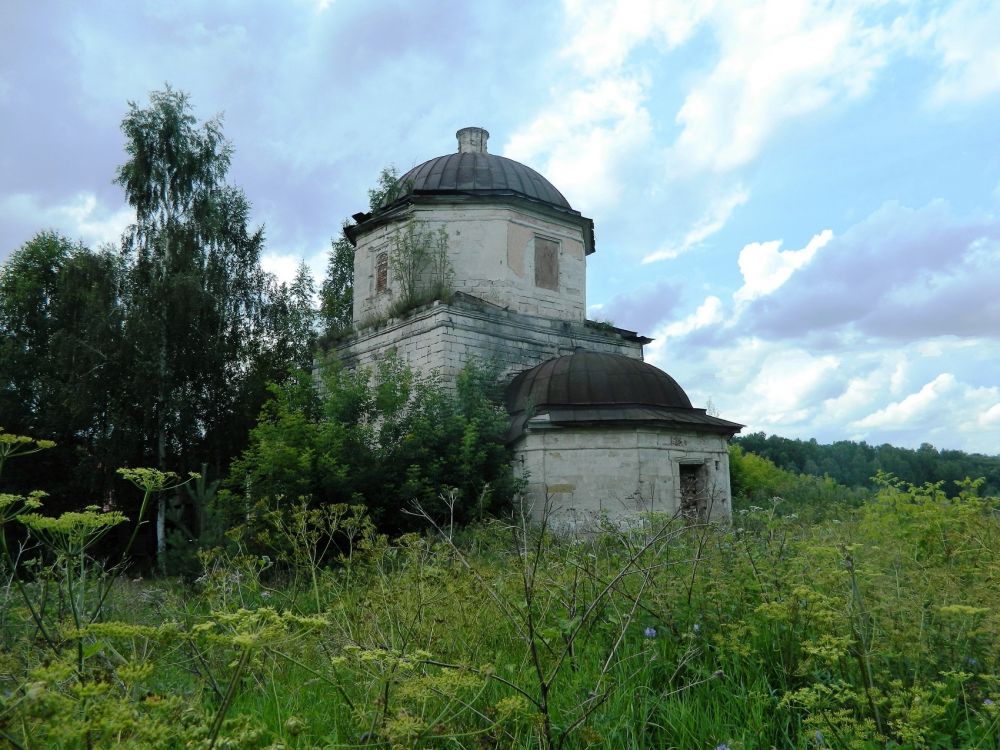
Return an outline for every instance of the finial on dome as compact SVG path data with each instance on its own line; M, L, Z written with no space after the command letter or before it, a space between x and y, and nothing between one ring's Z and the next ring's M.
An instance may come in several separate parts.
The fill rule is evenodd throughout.
M457 131L456 136L458 140L458 153L487 153L487 141L489 137L489 132L483 128L477 127L466 127Z

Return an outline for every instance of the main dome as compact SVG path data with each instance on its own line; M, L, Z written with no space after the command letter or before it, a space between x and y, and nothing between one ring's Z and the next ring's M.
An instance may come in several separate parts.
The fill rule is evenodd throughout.
M459 152L432 158L410 170L397 181L400 189L393 197L394 201L409 195L438 195L454 193L482 196L500 196L509 195L526 198L563 209L573 210L566 198L540 173L514 160L488 153L485 145L490 134L480 127L471 127L458 130Z

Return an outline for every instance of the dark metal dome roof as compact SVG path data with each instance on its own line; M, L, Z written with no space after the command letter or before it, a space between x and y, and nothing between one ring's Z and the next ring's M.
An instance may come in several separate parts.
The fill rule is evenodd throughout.
M580 349L572 354L550 359L516 376L506 390L506 405L513 421L507 438L514 439L522 433L528 420L544 416L548 424L646 423L665 425L677 425L731 435L738 431L742 425L707 415L704 409L693 408L687 394L671 376L648 363L622 355L589 351Z
M516 161L488 153L487 144L490 132L482 128L473 126L460 129L456 134L458 141L458 152L430 159L405 173L396 184L400 189L393 197L393 201L412 195L438 195L452 193L470 195L514 195L572 211L571 206L565 198L549 181L536 171Z
M563 195L544 177L536 171L514 160L483 152L460 152L437 157L429 160L410 170L400 178L399 183L403 190L394 197L418 194L462 193L484 195L517 195L566 209L572 208Z
M551 359L518 375L507 389L507 405L509 411L521 411L529 405L536 410L551 406L640 405L691 409L692 405L686 393L670 375L645 362L622 355L579 350L572 354Z
M479 127L465 127L457 132L458 152L433 158L413 168L399 178L394 187L371 212L360 212L353 215L355 224L345 227L346 236L353 244L364 233L384 224L410 218L407 205L462 202L475 202L492 198L515 203L532 202L532 208L557 220L577 226L582 230L585 254L590 255L595 251L593 221L572 208L564 196L540 173L514 160L488 153L487 144L489 132Z

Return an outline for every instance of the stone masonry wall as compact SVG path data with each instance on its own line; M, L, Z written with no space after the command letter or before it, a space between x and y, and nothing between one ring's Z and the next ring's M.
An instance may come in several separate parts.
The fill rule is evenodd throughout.
M411 206L408 216L424 231L437 231L441 226L447 231L449 259L454 273L454 288L495 305L521 313L581 322L585 320L586 267L583 231L578 225L524 209L477 203L472 204ZM390 269L387 290L377 291L377 257L383 253L392 254L395 247L394 236L406 223L402 220L374 228L358 238L355 254L354 320L357 324L384 316L398 295L398 284ZM557 284L536 285L535 241L556 245Z
M680 506L680 466L687 463L703 467L705 491L712 520L732 517L728 452L726 439L718 435L651 427L630 428L610 427L528 429L515 446L515 464L527 481L527 498L538 521L547 496L552 507L551 520L558 526L585 527L602 515L613 521L634 518L635 512L650 511L673 515Z
M435 302L406 316L360 332L340 343L335 350L349 367L370 365L392 349L415 370L425 373L436 371L447 380L455 377L467 361L497 362L504 373L513 374L553 357L571 353L577 347L595 351L621 354L638 359L642 358L641 344L613 332L592 327L583 323L546 318L473 304Z

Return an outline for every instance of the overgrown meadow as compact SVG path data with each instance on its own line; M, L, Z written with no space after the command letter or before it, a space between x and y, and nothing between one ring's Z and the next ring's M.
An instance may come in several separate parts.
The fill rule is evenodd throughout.
M392 539L378 533L362 507L281 500L240 507L219 546L203 550L193 579L138 579L125 567L135 534L116 556L98 556L99 540L126 518L94 507L53 518L44 516L44 495L0 495L4 561L0 605L0 740L13 748L732 748L1000 748L1000 578L998 498L979 498L975 481L949 499L938 485L912 487L882 476L874 500L806 523L793 513L794 497L740 510L730 526L651 516L627 530L608 527L601 534L571 535L528 524L516 507L506 517L459 528L415 505L408 509L426 530ZM145 519L159 494L185 480L153 470L128 470ZM46 448L50 444L0 432L0 465Z

